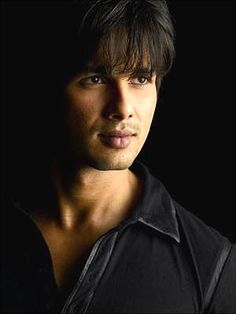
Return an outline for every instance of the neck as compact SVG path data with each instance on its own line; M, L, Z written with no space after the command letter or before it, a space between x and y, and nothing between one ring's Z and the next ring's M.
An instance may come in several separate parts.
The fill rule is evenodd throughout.
M65 168L55 165L53 172L53 179L56 193L57 205L57 222L63 229L72 229L85 224L93 225L97 227L107 224L115 225L119 223L130 215L132 209L135 204L140 193L140 183L136 176L128 169L112 171L102 171L89 167L78 168L70 172L63 170ZM73 173L73 175L68 175L68 173Z

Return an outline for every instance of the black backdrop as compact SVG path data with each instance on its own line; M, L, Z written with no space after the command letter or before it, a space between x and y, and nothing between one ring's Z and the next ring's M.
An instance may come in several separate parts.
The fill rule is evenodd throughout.
M150 166L155 175L161 179L175 199L210 225L216 228L223 234L235 241L235 149L235 1L169 1L169 6L174 20L176 32L176 47L177 53L174 67L164 83L160 101L150 138L145 147L141 156Z
M164 81L162 86L160 99L150 135L139 157L164 184L175 199L210 225L232 240L236 241L235 226L235 87L235 6L234 1L169 1L169 7L173 18L176 31L176 60L173 68ZM39 21L43 22L42 11L38 10L42 16L37 16L37 6L42 8L48 6L48 2L2 1L1 35L2 49L1 57L2 117L2 164L4 183L8 176L8 170L20 154L21 146L15 142L21 124L18 118L22 113L24 92L27 88L23 84L25 73L36 64L35 70L40 67L40 57L33 59L31 54L37 51L28 51L32 46L34 27L40 32ZM28 95L32 100L32 106L38 95ZM51 5L58 5L55 0Z

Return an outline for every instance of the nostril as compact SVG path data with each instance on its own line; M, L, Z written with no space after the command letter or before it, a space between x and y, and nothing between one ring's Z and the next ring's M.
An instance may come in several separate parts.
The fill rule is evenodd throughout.
M114 113L109 116L109 118L113 120L121 120L129 118L132 118L133 115L131 114L126 115L121 113Z
M123 119L122 118L121 114L113 114L112 113L111 118L117 120Z

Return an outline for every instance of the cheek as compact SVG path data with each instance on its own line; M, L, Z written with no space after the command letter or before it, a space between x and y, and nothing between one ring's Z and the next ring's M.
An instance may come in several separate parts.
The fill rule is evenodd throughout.
M95 98L91 96L85 95L84 96L82 92L81 94L73 95L69 95L67 98L66 107L66 111L70 122L78 124L83 125L88 124L95 118L98 107L96 104Z
M150 126L155 112L157 101L157 96L156 91L151 92L153 93L149 93L144 97L141 100L140 107L139 105L140 110L139 110L141 122L149 129Z

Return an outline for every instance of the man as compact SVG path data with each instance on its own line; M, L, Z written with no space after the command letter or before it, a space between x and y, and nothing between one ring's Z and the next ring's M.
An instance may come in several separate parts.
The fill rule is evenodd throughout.
M72 17L67 28L71 30L62 41L66 65L63 80L63 99L54 139L47 193L34 173L33 190L6 204L4 240L2 304L4 312L83 313L235 313L235 268L233 262L235 258L235 250L230 242L184 209L172 199L162 184L150 174L147 168L135 160L147 137L158 100L161 80L170 69L174 58L173 28L165 0L101 0L73 2L66 7L65 16L69 11Z

